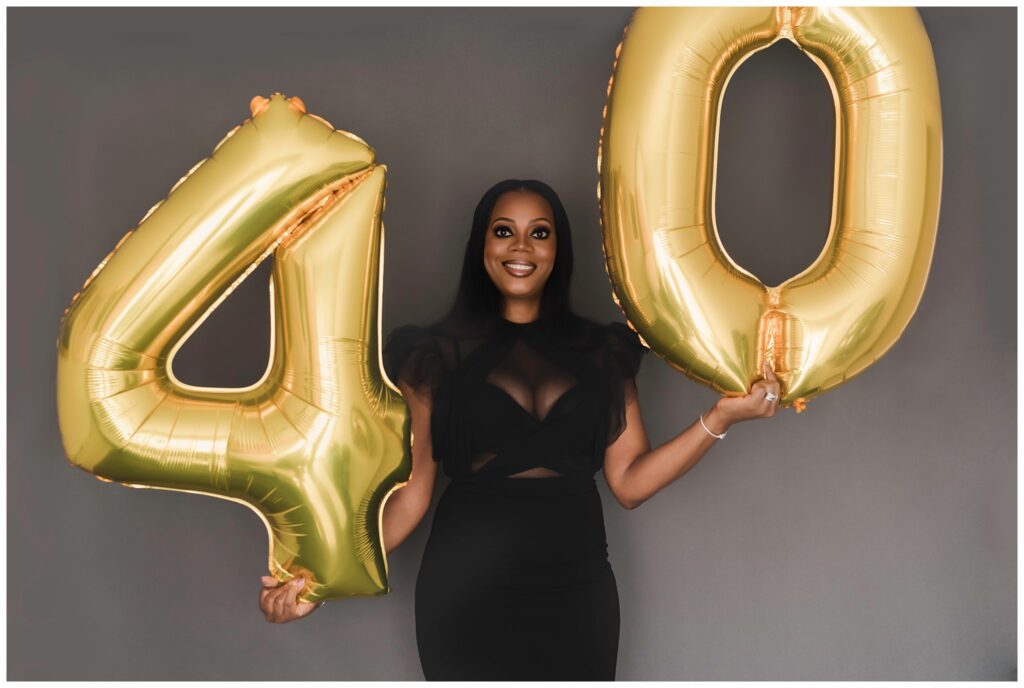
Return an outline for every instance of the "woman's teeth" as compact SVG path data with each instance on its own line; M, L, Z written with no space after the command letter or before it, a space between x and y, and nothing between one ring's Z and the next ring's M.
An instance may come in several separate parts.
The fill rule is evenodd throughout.
M528 263L512 262L502 263L507 271L514 276L520 277L524 277L532 273L536 268L536 266Z

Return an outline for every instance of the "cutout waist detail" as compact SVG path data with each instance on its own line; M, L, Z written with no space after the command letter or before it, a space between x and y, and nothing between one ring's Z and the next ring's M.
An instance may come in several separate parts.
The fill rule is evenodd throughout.
M452 489L481 494L517 495L537 496L573 494L597 490L594 475L574 474L546 477L482 476L478 475L453 477L448 489Z

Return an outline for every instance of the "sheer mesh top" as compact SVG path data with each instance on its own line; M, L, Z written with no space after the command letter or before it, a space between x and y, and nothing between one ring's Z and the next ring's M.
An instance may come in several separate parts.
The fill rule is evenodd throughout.
M392 330L383 349L385 369L392 382L402 381L431 401L431 434L434 456L449 477L508 477L536 467L548 468L547 475L594 474L601 467L605 449L623 432L626 398L636 394L634 379L646 350L633 330L619 322L602 327L587 320L582 331L570 337L559 333L543 320L517 324L503 319L489 334L470 337L446 335L435 329L408 325Z

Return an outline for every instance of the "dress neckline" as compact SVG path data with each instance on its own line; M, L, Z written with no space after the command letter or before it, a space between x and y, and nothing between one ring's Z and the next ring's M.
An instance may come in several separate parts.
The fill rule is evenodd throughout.
M531 321L525 322L517 322L506 319L504 316L500 316L502 322L507 326L518 329L525 329L537 326L542 321L539 317Z
M501 316L500 321L499 332L504 333L505 336L514 338L525 337L532 337L544 331L541 317L528 322L516 322L508 320Z

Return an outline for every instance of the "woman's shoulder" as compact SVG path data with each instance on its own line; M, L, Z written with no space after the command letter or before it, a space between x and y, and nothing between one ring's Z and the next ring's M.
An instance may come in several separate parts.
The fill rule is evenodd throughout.
M609 359L622 375L634 378L640 367L644 356L649 350L642 341L639 335L629 324L616 321L612 321L605 328L607 338L606 343Z
M616 321L606 322L601 322L579 315L576 324L576 334L574 338L578 348L586 350L600 350L611 356L640 356L648 350L636 332L628 324Z
M629 347L639 347L645 351L648 349L644 345L637 332L629 324L617 321L611 321L605 328L611 344L616 345L623 345Z
M416 389L426 383L437 383L447 369L445 352L444 336L432 326L424 326L413 324L405 324L392 329L387 336L382 350L385 372L392 381L402 379Z
M622 345L629 346L638 346L646 350L638 335L628 324L617 321L602 323L584 316L578 316L577 322L578 330L585 341L614 346Z

